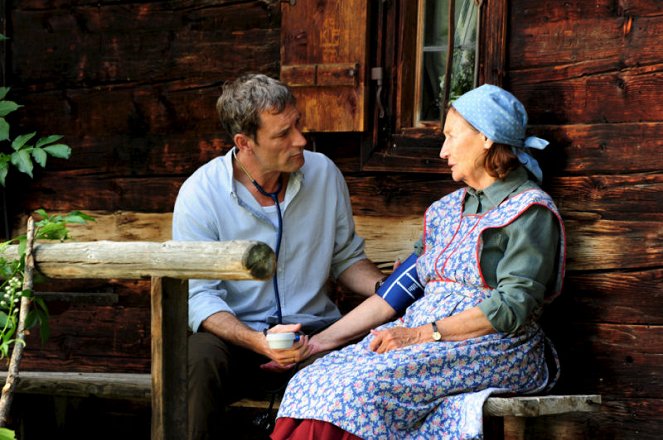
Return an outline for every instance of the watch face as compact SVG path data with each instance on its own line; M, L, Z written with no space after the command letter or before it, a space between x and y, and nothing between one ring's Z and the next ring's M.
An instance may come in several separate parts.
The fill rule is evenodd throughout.
M433 331L432 336L434 341L439 341L443 338L442 337L441 333L440 333L435 321L434 320L431 324Z

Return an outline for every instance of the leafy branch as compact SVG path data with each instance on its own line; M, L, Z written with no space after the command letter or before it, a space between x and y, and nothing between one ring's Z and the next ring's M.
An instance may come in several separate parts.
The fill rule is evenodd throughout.
M9 356L12 344L18 342L15 337L18 326L19 303L22 297L29 299L34 306L28 313L25 325L28 329L39 326L42 343L46 341L50 333L48 322L48 310L42 298L34 296L32 290L23 289L22 285L26 266L27 236L24 234L13 239L0 244L0 256L6 250L9 245L18 245L18 259L10 260L0 257L0 359L4 358ZM90 221L94 221L94 218L79 211L74 211L65 215L49 215L42 208L34 212L42 219L35 223L35 230L34 235L36 240L64 240L70 237L67 224L84 224Z
M71 148L65 144L57 142L64 136L58 135L52 135L40 138L33 142L37 132L19 135L12 140L10 136L10 126L5 117L22 106L13 101L5 100L6 96L10 89L6 87L0 87L0 142L9 142L12 150L9 154L0 151L0 184L4 187L10 164L15 166L19 171L33 177L34 162L42 167L46 166L48 156L66 159L71 155Z
M67 145L59 142L63 136L59 135L52 135L35 139L36 132L18 135L13 140L10 136L10 126L5 117L23 106L6 98L11 88L6 87L0 87L0 141L1 145L0 150L0 185L5 186L5 181L11 164L19 170L32 178L35 163L42 167L46 166L48 156L59 158L68 159L71 153L71 148ZM0 42L8 38L0 34ZM5 142L9 143L10 149L8 148Z

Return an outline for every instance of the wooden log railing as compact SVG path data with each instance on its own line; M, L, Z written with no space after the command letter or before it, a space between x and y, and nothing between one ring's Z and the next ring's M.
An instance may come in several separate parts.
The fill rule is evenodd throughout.
M129 279L151 278L151 393L152 409L151 440L178 440L187 437L187 344L188 278L236 280L265 280L271 277L275 269L275 254L266 244L255 241L202 242L121 242L99 241L79 243L36 244L33 252L37 271L50 278ZM18 246L8 246L0 256L6 259L17 258Z

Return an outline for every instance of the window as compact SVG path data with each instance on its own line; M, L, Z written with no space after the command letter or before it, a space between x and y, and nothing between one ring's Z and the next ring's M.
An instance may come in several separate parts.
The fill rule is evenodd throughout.
M417 40L417 53L415 81L415 123L420 126L428 121L439 121L443 119L445 105L459 96L477 86L478 78L477 37L480 33L478 19L483 2L472 0L419 0L419 24ZM453 21L449 20L450 15L454 17Z
M281 79L291 86L301 105L304 131L347 134L361 144L361 168L367 171L392 171L446 173L446 169L436 157L442 140L442 120L446 103L475 85L487 83L502 85L506 47L507 0L341 0L322 2L311 0L281 3Z
M371 49L373 66L382 66L384 73L383 83L388 92L383 98L382 106L386 109L381 116L376 113L371 141L363 143L362 168L368 171L447 172L436 159L442 140L442 120L447 103L474 86L486 83L502 85L506 50L507 0L395 0L391 2L380 2L373 25L378 43ZM451 51L449 55L449 35L453 35ZM448 20L450 16L454 17L453 23Z

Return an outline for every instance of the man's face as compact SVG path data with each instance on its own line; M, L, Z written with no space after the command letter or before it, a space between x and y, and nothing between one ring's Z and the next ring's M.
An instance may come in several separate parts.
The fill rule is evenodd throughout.
M275 171L289 173L296 171L304 165L304 149L307 143L299 128L300 114L294 106L288 106L281 112L263 111L260 115L261 124L256 134L255 139L251 141L254 145L253 151L255 159L261 168L263 172L271 172Z

